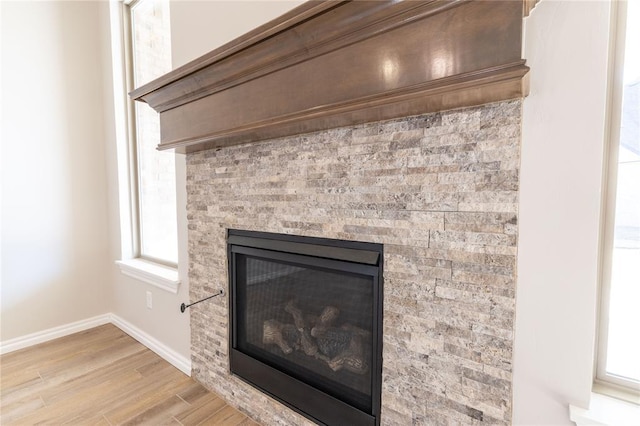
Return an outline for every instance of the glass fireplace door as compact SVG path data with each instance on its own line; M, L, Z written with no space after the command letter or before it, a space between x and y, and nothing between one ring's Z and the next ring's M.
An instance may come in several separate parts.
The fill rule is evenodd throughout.
M230 250L232 321L231 339L232 371L243 378L243 371L236 371L233 355L238 353L255 363L249 370L264 366L286 379L265 378L263 383L254 383L260 379L246 378L253 384L288 404L287 396L269 388L276 381L275 389L288 389L294 383L301 383L339 403L368 414L375 413L379 400L379 371L380 367L379 332L380 322L379 301L379 266L337 259L236 245L231 245ZM320 249L320 254L326 256L331 250ZM319 410L333 410L330 405ZM304 408L294 407L309 415ZM307 398L316 398L312 393Z

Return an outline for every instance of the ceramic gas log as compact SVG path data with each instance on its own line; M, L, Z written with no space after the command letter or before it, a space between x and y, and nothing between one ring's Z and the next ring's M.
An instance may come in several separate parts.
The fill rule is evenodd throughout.
M359 374L365 374L370 366L365 358L365 339L370 341L371 333L348 323L343 324L339 327L332 326L339 315L339 309L333 306L325 307L319 317L311 315L304 315L301 310L297 308L293 300L287 303L284 309L293 316L294 324L283 324L274 319L266 320L263 325L263 344L276 344L286 356L294 350L302 351L307 355L325 362L334 372L343 369Z

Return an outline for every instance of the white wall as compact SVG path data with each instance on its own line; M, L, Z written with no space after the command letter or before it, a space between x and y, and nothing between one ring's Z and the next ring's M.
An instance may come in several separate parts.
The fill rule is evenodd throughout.
M230 41L283 14L304 2L303 0L284 0L278 1L272 0L232 1L214 0L205 1L177 0L171 0L172 58L174 68L182 65Z
M2 216L1 337L3 341L106 313L110 308L108 269L108 246L106 180L102 114L103 105L100 56L100 34L96 31L99 21L97 2L5 2L0 4L2 11Z
M520 224L514 372L514 423L520 425L569 425L568 404L588 407L592 378L596 315L598 260L598 232L600 227L601 193L604 142L607 69L609 46L610 3L605 1L555 1L543 0L526 21L526 43L524 56L531 69L531 93L524 103L520 206Z

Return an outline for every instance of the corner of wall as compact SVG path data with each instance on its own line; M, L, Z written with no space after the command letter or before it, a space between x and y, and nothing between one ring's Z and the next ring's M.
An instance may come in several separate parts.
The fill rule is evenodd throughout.
M601 187L605 133L607 64L609 53L609 2L556 2L542 1L526 21L525 57L531 69L531 93L524 103L520 206L520 227L514 368L514 424L558 425L570 424L568 404L586 406L589 401L592 382L598 283L599 234L601 215Z

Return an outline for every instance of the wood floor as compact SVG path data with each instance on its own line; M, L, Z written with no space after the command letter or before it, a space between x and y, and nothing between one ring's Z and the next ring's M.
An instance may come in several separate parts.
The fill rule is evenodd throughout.
M38 424L67 425L188 425L257 426L257 424L213 394L113 325L109 324L0 356L0 425L33 425Z

